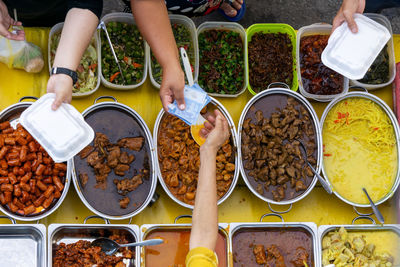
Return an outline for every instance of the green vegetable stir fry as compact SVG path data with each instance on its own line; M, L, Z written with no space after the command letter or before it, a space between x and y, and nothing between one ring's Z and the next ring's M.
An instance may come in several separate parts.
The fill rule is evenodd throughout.
M78 79L77 83L73 86L73 93L83 93L88 92L96 88L98 78L97 71L98 71L97 66L97 52L95 48L95 41L94 37L85 52L76 71L78 75ZM51 37L50 52L50 59L51 65L53 65L57 47L61 36L61 32L58 32Z
M379 54L365 75L359 82L365 83L368 84L381 84L385 83L389 81L389 62L388 47L386 44L385 46Z
M200 86L209 93L230 94L236 94L243 88L244 82L244 70L243 41L239 33L231 31L221 30L206 30L199 35L199 54L200 64L199 77L198 81Z
M190 64L192 68L192 72L194 72L194 68L195 56L194 47L192 43L192 37L190 32L188 28L181 24L173 23L172 28L175 39L178 49L182 47L185 49L188 55ZM152 52L151 54L152 74L155 81L160 85L162 81L162 67L157 61ZM183 70L183 67L181 57L180 59L181 66ZM185 81L187 82L186 76Z
M144 49L144 42L136 25L118 22L109 22L106 26L115 52L122 70L126 83L125 85L131 85L139 83L143 79L145 54ZM113 84L123 85L123 79L114 58L105 34L103 30L101 33L102 43L101 47L102 51L102 72L105 79Z

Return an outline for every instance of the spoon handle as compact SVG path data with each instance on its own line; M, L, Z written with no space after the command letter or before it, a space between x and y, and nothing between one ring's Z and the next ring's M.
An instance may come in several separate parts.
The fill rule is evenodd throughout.
M146 240L139 242L124 244L120 244L120 247L126 247L143 246L149 246L161 244L164 242L162 239L153 239L149 240Z
M308 166L310 167L312 171L317 177L322 186L327 192L328 194L332 194L333 192L330 186L329 185L326 181L326 180L321 177L316 171L311 164L307 161Z
M366 195L371 205L371 207L375 215L380 223L384 224L384 218L383 216L375 204L370 197L368 193L365 188L362 188L362 189Z

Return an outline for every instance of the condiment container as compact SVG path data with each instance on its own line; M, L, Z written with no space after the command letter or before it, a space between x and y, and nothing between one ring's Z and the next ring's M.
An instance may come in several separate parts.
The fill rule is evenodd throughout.
M266 23L264 24L254 24L247 28L246 33L247 37L246 44L246 54L247 74L246 76L247 80L247 87L252 95L256 95L256 92L252 88L249 79L249 74L250 70L249 65L252 65L249 62L248 47L253 35L258 32L269 33L284 33L288 34L292 44L293 50L292 49L293 63L293 80L290 86L291 90L297 91L298 87L298 81L296 69L296 33L294 29L290 25L286 24L270 23ZM285 82L283 81L275 81L278 82Z
M393 35L392 28L390 22L384 15L372 13L364 13L365 16L379 23L388 29L389 32L391 37L389 41L387 43L388 47L387 47L389 58L389 79L386 83L378 84L369 84L360 82L356 80L351 80L351 84L357 86L361 86L367 89L368 90L373 90L385 87L391 84L393 81L395 77L396 73L395 62L396 64L395 57L393 39Z
M100 80L101 82L100 75L101 71L100 56L100 45L99 36L95 33L93 37L97 55L97 76L96 74L97 79L96 86L89 91L87 92L82 92L72 93L72 97L74 97L78 98L87 96L92 94L97 91L100 85ZM62 22L57 24L52 27L49 34L48 45L48 63L49 69L50 71L52 67L51 62L51 40L53 35L62 31L64 23Z
M92 141L94 137L94 132L90 126L84 121L82 116L72 105L63 103L56 111L50 109L55 97L55 93L47 93L29 107L21 114L20 121L21 125L33 136L46 151L55 162L63 162L68 160L78 153Z
M239 24L234 22L218 22L205 22L200 25L197 29L197 38L203 31L216 30L220 30L231 31L239 33L243 43L243 48L244 66L243 71L244 79L243 88L235 94L229 94L211 93L208 94L214 97L236 97L240 95L245 91L248 86L248 74L247 51L247 37L245 29Z
M322 54L322 62L328 67L352 80L362 79L369 68L382 49L389 40L391 36L387 28L367 17L359 14L355 14L354 17L358 27L358 32L354 34L348 27L348 24L345 22L332 33L327 46Z
M307 26L301 27L297 32L296 58L297 74L299 89L301 94L307 98L322 102L326 102L330 101L336 97L346 94L348 91L349 85L349 81L347 77L343 77L343 88L342 93L338 94L330 95L322 95L312 94L308 92L304 89L301 75L300 58L300 50L301 38L306 36L315 35L330 35L332 27L330 24L321 23L318 23Z
M199 69L199 52L197 35L196 31L196 27L193 21L193 20L186 16L182 15L170 14L169 16L171 24L179 24L183 25L189 30L191 37L191 42L193 47L194 55L194 62L192 62L194 66L194 81L196 82L198 77ZM149 51L147 60L149 67L149 72L150 80L153 86L159 89L160 88L160 84L154 79L152 69L151 53Z

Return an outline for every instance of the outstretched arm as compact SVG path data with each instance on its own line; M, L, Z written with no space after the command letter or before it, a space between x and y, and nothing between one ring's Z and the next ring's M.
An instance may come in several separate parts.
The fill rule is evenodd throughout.
M64 67L72 70L76 70L84 53L92 38L98 24L98 17L91 11L87 9L71 8L67 14L59 43L55 57L53 67ZM55 74L50 77L47 86L47 92L51 92L56 93L56 98L52 106L55 111L63 102L71 102L73 84L72 83L72 78L63 74Z
M190 239L190 249L193 249L197 247L204 247L214 251L217 242L218 226L217 194L216 185L216 155L218 150L229 137L229 127L227 121L217 109L215 112L215 118L208 118L214 125L206 122L206 132L201 133L207 137L206 142L200 147L200 166L196 197L192 221L193 221Z
M131 6L133 14L141 32L141 33L149 44L155 56L162 67L163 71L162 83L160 89L160 96L163 107L165 111L168 111L168 104L169 104L176 100L180 109L184 109L185 107L183 90L185 83L183 71L180 66L178 50L176 44L171 27L167 11L164 0L131 0Z

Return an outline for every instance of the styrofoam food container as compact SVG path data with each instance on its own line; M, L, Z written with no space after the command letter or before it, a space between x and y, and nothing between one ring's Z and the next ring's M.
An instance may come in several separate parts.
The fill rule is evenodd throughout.
M387 28L369 18L360 14L353 14L358 27L358 32L354 34L350 30L347 23L345 22L332 33L327 46L321 56L323 64L352 80L362 79L371 65L382 49L389 40L391 36Z
M169 16L171 24L181 24L188 28L190 32L193 46L195 63L194 61L194 81L197 82L199 70L199 52L197 35L196 31L196 27L193 21L193 20L186 16L182 15L180 15L170 14ZM160 88L160 84L153 78L152 68L151 53L151 49L148 54L148 58L149 74L151 82L153 86L159 89Z
M240 95L245 91L246 91L248 79L248 72L247 67L248 69L247 58L247 37L245 29L239 24L234 22L218 22L205 22L200 25L197 29L197 38L204 30L222 30L231 31L239 33L243 42L243 47L244 65L243 69L244 75L244 80L243 87L238 93L234 94L227 94L211 93L207 93L210 95L216 97L236 97Z
M72 97L74 97L78 98L87 96L92 94L97 91L100 85L100 75L101 71L100 56L100 44L99 37L95 32L94 35L94 40L95 40L94 44L96 49L97 55L97 80L96 85L94 88L87 92L79 93L72 93ZM48 63L49 69L50 71L52 67L51 62L51 39L53 35L59 32L61 32L64 24L65 23L61 22L53 26L50 31L48 41Z
M386 27L390 33L391 37L387 44L388 45L387 50L388 48L389 62L389 78L388 82L380 84L370 84L362 83L356 80L352 80L350 81L352 85L359 86L366 88L368 90L373 90L385 87L391 84L395 78L396 72L395 63L396 65L395 58L392 28L390 22L384 15L373 13L364 13L364 15Z
M55 162L63 162L68 160L78 153L92 141L94 137L94 131L84 120L81 114L72 105L64 103L55 111L50 108L55 98L55 93L47 93L29 107L21 114L20 121L21 125L33 136Z
M306 36L315 35L330 35L332 27L332 25L323 23L317 23L311 25L302 27L297 31L296 46L296 65L298 82L300 93L307 98L322 102L327 102L339 96L341 96L347 93L349 88L349 82L348 78L344 76L343 83L343 90L340 94L326 95L321 95L313 94L309 93L304 89L302 81L300 63L300 48L301 38Z
M128 90L136 88L142 85L145 81L147 77L148 68L149 48L148 44L143 37L144 47L144 64L143 75L142 79L139 83L131 85L122 85L114 84L108 81L103 77L102 72L100 74L101 81L104 86L108 88L119 90ZM125 13L119 12L111 13L106 15L101 19L106 25L110 22L114 21L136 25L135 21L132 14ZM102 42L100 34L100 29L98 32L100 42L99 49L99 57L102 58L101 49L101 42ZM107 44L108 44L108 40L104 40Z

